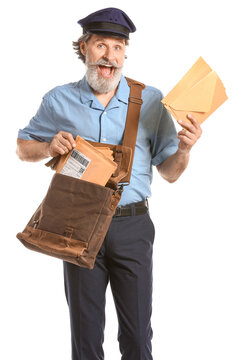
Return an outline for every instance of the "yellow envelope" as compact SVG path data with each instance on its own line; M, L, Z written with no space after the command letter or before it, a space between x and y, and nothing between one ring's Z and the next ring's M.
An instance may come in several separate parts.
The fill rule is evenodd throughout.
M114 161L113 152L109 147L99 147L97 146L94 148L101 152L111 160Z
M81 137L77 136L75 140L76 144L75 148L67 154L61 155L60 159L57 164L55 172L70 176L104 186L105 186L108 180L118 167L117 163L104 154L105 153L96 149L96 148Z
M215 71L214 72L201 56L185 75L169 93L169 94L162 99L162 102L166 108L176 120L188 121L185 116L190 113L201 123L219 107L224 102L228 99L223 84L219 78Z

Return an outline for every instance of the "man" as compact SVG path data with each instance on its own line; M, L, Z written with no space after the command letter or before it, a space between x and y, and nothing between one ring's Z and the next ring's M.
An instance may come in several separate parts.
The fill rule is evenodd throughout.
M171 118L161 103L162 95L158 89L147 86L142 93L143 104L141 108L137 140L130 184L126 186L119 204L121 209L113 219L103 244L97 256L94 268L89 270L64 261L64 269L65 291L70 313L72 344L72 360L95 360L104 358L103 347L105 316L105 298L106 286L110 283L117 311L119 326L118 339L123 360L152 360L151 340L152 336L151 320L152 304L152 252L154 237L154 227L148 213L145 200L150 196L150 186L152 179L152 165L156 166L161 176L169 182L176 181L188 164L190 150L201 134L201 129L194 116L188 115L189 122L184 119L180 122L183 129L177 134ZM128 106L129 88L126 80L121 73L125 58L125 52L130 33L136 30L134 24L124 12L115 8L108 8L96 12L79 21L83 29L83 34L78 41L73 43L74 48L87 67L86 76L80 81L55 88L46 94L37 113L23 130L19 130L17 153L21 160L36 161L52 156L67 153L75 147L74 139L78 134L88 140L117 144L122 142ZM144 211L138 214L139 207Z

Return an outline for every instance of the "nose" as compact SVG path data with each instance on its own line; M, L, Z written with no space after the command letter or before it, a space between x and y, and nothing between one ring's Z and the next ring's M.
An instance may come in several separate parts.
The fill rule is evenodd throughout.
M115 57L114 50L109 47L107 49L106 47L105 53L103 58L105 58L103 59L107 61L111 61L115 60Z

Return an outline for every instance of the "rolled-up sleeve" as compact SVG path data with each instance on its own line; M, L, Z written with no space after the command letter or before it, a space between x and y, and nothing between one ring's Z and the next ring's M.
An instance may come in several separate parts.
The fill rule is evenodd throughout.
M36 114L30 121L28 125L24 128L18 131L18 138L25 140L36 140L40 141L51 142L52 139L58 131L57 124L54 111L49 93L47 93L43 98L40 106Z
M152 136L152 165L157 165L161 163L171 155L177 151L179 141L177 137L177 132L173 120L171 116L161 102L162 96L161 94L161 98L158 104L159 104L158 114L159 118L158 122L155 123L156 125L154 132Z

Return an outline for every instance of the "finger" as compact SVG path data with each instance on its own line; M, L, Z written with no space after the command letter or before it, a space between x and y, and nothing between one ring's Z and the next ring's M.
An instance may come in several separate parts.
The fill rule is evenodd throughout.
M60 135L56 137L57 141L57 144L61 146L61 147L65 149L65 147L68 151L72 150L73 147L71 143L66 139Z
M181 122L182 121L178 121L179 123L183 128L183 129L187 130L193 134L198 138L200 138L201 134L202 134L202 130L199 124L198 125L196 128L193 124Z
M187 130L184 129L182 130L178 133L178 136L183 136L188 138L192 140L196 140L196 136L195 133L193 133Z
M60 138L58 134L54 137L54 138L52 142L52 148L55 148L56 146L60 148L65 152L63 153L68 153L72 148L71 144L66 140L61 137Z
M193 140L185 136L181 135L178 136L178 137L180 141L184 142L183 143L192 147L194 144Z
M71 133L66 132L62 131L61 131L58 133L62 135L62 137L63 137L69 141L74 148L76 146L75 141Z
M58 133L55 137L57 139L58 143L60 143L66 147L67 147L69 151L73 149L72 148L76 146L75 141L74 143L74 139L72 144L71 142L73 138L71 134L66 132L62 132L62 131Z
M200 125L197 119L191 114L187 114L187 117L191 122L195 128L200 129L201 129Z
M64 149L64 148L56 144L53 146L52 147L52 152L55 153L62 155L63 155L69 152L67 148Z
M193 133L196 132L196 129L193 124L185 122L184 122L181 120L178 121L178 122L181 126L183 128Z

